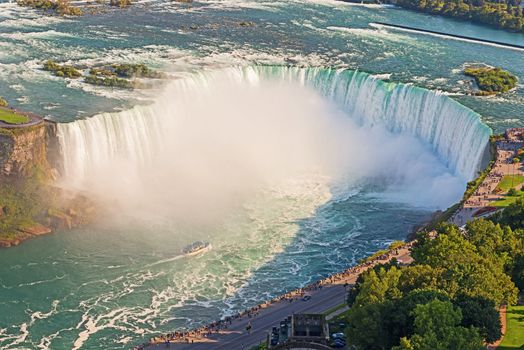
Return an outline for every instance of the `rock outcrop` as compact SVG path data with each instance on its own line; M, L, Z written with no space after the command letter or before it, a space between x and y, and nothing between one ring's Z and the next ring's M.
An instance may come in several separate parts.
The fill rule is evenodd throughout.
M42 123L34 126L11 129L0 129L0 182L6 181L10 179L20 179L25 177L32 173L35 169L39 169L45 172L49 172L51 168L48 161L46 148L47 140L47 130L46 123Z
M90 199L86 195L58 187L54 183L61 169L60 147L56 133L56 124L38 119L32 125L16 127L0 128L0 247L8 247L15 246L28 239L50 233L56 230L66 230L88 224L95 215L95 207Z

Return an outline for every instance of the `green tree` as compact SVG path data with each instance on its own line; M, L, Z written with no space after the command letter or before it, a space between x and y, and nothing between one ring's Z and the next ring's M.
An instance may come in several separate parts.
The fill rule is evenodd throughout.
M410 340L405 337L403 337L402 339L401 337L400 343L399 345L392 348L392 350L414 350L413 346L411 344Z
M383 334L388 340L386 343L390 346L398 344L402 337L411 337L414 333L414 311L417 305L424 305L434 300L447 301L451 300L444 292L430 289L424 290L414 290L402 298L392 302L384 319L384 328L388 331Z
M400 269L392 266L390 269L380 268L377 273L373 268L365 276L360 288L358 296L356 297L354 305L359 306L376 303L381 303L387 300L399 298L403 295L398 288L398 283L401 273Z
M513 230L518 229L524 229L524 198L518 198L515 202L509 205L500 215L496 220L502 225L506 225L510 226Z
M478 350L483 349L482 339L476 328L467 328L460 326L462 315L459 308L454 308L450 301L443 301L435 300L424 305L418 305L414 311L415 319L415 333L410 340L410 344L414 349L421 350Z
M384 334L383 319L387 309L383 303L373 303L362 306L355 306L351 308L347 319L348 325L346 329L346 333L348 341L359 349L374 350L384 349L386 345Z
M478 219L467 224L465 236L469 242L475 245L479 253L486 257L498 257L504 265L511 266L513 263L513 257L523 250L523 241L508 225L501 229L500 225L488 220Z
M447 292L452 298L459 292L474 296L482 296L493 301L498 305L505 303L514 304L517 299L517 290L508 275L504 274L504 265L494 254L485 256L478 252L476 247L473 243L469 242L456 226L447 225L440 228L436 238L422 240L411 252L416 264L426 264L434 268L439 268L443 270L439 284L439 288Z
M512 271L512 279L515 284L519 289L520 291L524 291L524 253L519 254L521 255L516 256L514 261L515 261Z
M462 312L462 320L461 325L465 327L470 327L472 326L478 328L480 334L487 343L492 343L500 339L502 335L501 330L501 324L499 312L496 310L495 305L492 301L482 297L473 297L465 295L459 295L454 302L454 305L460 308Z
M398 288L398 282L401 274L401 270L394 266L379 266L362 274L362 278L359 283L358 293L355 297L347 319L349 327L345 330L351 343L361 349L382 349L388 346L390 339L384 335L388 332L383 325L391 307L392 300L400 299L403 295Z
M418 289L437 289L439 282L443 270L439 268L434 268L428 265L420 264L422 265L413 265L406 267L402 269L402 273L399 279L398 289L404 294L406 294L413 290Z

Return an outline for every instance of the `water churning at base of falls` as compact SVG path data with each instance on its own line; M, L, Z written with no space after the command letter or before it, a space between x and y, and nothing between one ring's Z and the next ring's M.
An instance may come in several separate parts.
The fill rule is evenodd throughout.
M63 153L63 184L83 189L100 199L100 220L88 227L46 236L3 253L1 293L5 300L23 300L8 305L10 327L0 330L0 346L9 349L24 347L91 349L124 349L160 333L205 324L345 268L395 240L403 239L410 229L426 220L434 208L443 208L461 197L467 180L474 176L490 133L475 113L443 95L414 87L383 82L363 73L340 70L253 66L200 72L172 82L152 104L57 125ZM197 240L208 241L213 249L197 257L182 256L182 248Z
M176 207L182 199L186 208L192 202L199 206L204 202L220 206L236 195L252 195L250 191L263 185L274 184L307 173L318 173L329 177L332 187L348 179L380 178L386 186L416 182L413 178L436 177L441 182L428 186L439 192L436 186L449 185L448 192L453 194L442 199L430 191L428 206L442 207L457 199L465 183L476 176L491 132L475 112L461 105L443 94L408 85L384 82L365 73L343 70L270 66L248 66L196 73L172 82L153 104L135 107L127 111L101 114L94 117L58 125L63 155L64 179L66 183L116 197L121 193L129 203L129 194L147 186L147 195L157 202L163 197L179 198L162 205ZM429 156L433 156L445 171L421 170L420 167L431 167ZM144 203L144 191L137 191L135 200ZM442 179L442 173L457 180L453 185Z

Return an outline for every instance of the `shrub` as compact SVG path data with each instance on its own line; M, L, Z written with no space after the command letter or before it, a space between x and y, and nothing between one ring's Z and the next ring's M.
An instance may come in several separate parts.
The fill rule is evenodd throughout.
M110 6L113 6L123 8L130 6L132 4L131 0L110 0Z
M508 196L516 196L518 195L518 191L514 188L511 188L508 192Z
M483 67L477 68L471 68L465 68L464 74L474 78L480 90L489 94L506 92L516 87L517 79L514 75L500 68Z
M99 75L110 77L115 75L116 74L112 71L103 67L101 68L91 68L89 72L90 75L100 76Z
M43 68L44 70L52 72L54 75L60 77L77 78L82 76L81 72L72 66L68 65L60 65L55 62L51 60L49 60L44 63Z
M71 6L69 0L54 0L56 1L48 0L18 0L17 3L20 6L29 7L46 11L54 11L60 15L64 15L79 16L83 15L83 11L79 7Z
M128 78L136 77L151 78L162 78L165 76L161 73L153 70L149 68L143 64L114 64L113 67L114 71L118 76Z
M91 75L85 78L85 82L93 85L111 87L117 87L121 88L132 89L139 86L136 83L128 80L115 77L101 78L94 75Z
M0 97L0 107L7 107L8 105L8 103L4 98Z

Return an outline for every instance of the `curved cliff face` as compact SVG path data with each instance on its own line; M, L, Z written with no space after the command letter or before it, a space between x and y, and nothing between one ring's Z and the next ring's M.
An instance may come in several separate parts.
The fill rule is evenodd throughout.
M0 180L13 180L22 179L33 173L36 168L47 172L50 168L49 162L47 160L47 130L45 122L32 127L13 129L0 129Z
M92 204L85 196L61 189L53 185L55 160L59 158L58 143L55 123L41 122L37 125L15 128L0 128L0 247L9 247L14 246L27 239L51 232L56 229L68 229L86 223L92 215L94 211Z

